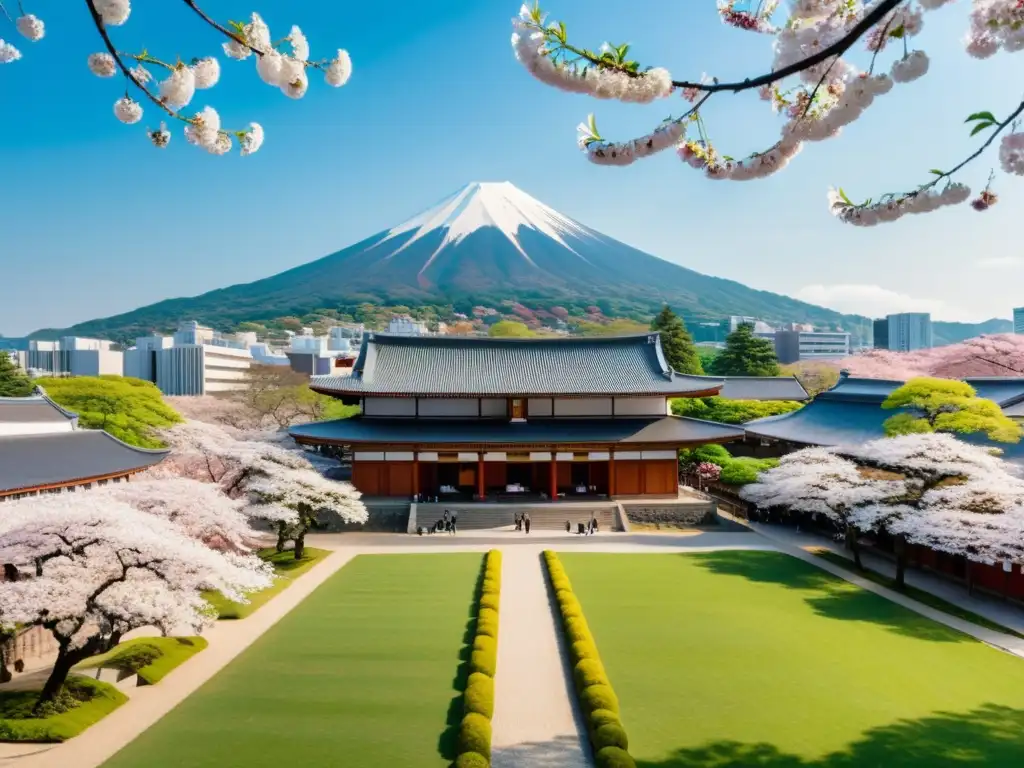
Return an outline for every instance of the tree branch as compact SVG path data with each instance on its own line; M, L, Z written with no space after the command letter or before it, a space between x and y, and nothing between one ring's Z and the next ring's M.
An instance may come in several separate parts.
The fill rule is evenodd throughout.
M997 124L995 129L981 146L973 153L949 171L944 172L922 188L922 190L932 187L942 179L950 177L960 170L965 166L983 154L1001 132L1018 118L1024 111L1024 101L1022 101L1007 119Z
M196 4L195 0L183 0L185 4L209 25L216 29L224 35L247 48L258 56L264 56L263 52L251 46L243 39L214 20L208 15Z

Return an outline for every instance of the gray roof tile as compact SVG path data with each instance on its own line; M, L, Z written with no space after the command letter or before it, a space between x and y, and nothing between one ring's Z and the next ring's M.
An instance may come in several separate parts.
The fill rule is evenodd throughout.
M0 423L56 423L73 421L77 415L62 408L47 397L41 396L31 396L18 398L0 397Z
M127 445L105 432L96 430L74 430L76 431L0 438L0 493L142 470L158 463L169 453L165 450L149 450Z
M501 420L462 420L354 418L297 425L288 430L297 439L336 441L343 444L360 443L438 444L493 443L666 443L677 444L731 440L744 437L744 430L739 427L701 420L668 416L649 419L537 419L524 422L509 422Z
M775 400L800 401L808 399L809 395L798 380L794 377L724 377L724 385L720 393L721 397L738 400Z

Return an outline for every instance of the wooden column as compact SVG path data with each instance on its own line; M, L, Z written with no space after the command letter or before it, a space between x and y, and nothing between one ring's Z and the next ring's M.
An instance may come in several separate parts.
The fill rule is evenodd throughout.
M609 497L616 495L615 469L614 452L609 449L608 474L608 491Z
M414 497L417 497L420 492L419 463L418 456L418 452L414 452L412 485Z
M550 475L550 497L552 501L557 501L558 497L557 492L557 465L556 454L553 450L551 454Z
M477 482L478 497L481 501L485 498L485 484L484 461L482 453L478 453Z

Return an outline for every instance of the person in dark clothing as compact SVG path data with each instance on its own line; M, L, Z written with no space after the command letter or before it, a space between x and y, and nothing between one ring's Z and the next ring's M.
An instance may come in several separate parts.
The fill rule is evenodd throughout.
M592 535L596 532L597 526L596 516L592 514L591 518L589 522L588 535Z
M523 523L525 527L525 533L529 535L531 525L531 521L530 517L528 513L524 513L523 519Z
M454 535L457 533L457 513L452 511L450 518L451 530L451 534Z
M579 522L577 528L577 535L586 535L586 524L583 522Z
M520 531L522 528L522 519L519 513L517 511L514 516L515 528L516 531Z
M571 522L567 520L565 524L565 529L567 533L571 533Z
M448 523L451 517L450 511L446 508L445 507L443 514L443 519L446 524Z

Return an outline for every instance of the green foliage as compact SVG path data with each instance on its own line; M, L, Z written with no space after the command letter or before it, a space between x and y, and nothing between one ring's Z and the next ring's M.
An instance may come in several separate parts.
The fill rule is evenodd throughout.
M812 398L825 391L835 386L838 381L840 371L838 366L824 361L805 361L782 366L781 373L788 376L793 376L797 379Z
M458 736L458 753L476 753L488 758L490 757L492 733L490 720L482 715L475 713L469 713L463 717Z
M595 760L597 768L636 768L636 764L633 758L624 750L614 746L608 746L598 751L595 756Z
M599 709L609 710L616 713L620 712L618 699L610 685L592 685L585 688L580 691L580 700L583 707L588 711Z
M574 332L583 336L604 336L633 334L648 331L648 325L628 318L615 318L602 323L584 320L580 320L574 323L573 328Z
M205 638L195 636L191 637L153 637L139 638L123 642L107 653L91 658L79 665L82 669L99 667L116 669L133 674L138 674L141 680L148 684L156 684L172 671L190 658L208 647L208 642Z
M720 397L709 397L707 398L676 398L671 400L671 407L674 415L730 424L740 424L756 419L788 413L800 409L804 405L797 401L776 401L732 400Z
M64 711L54 711L43 717L34 717L32 710L39 696L39 691L0 691L0 741L49 743L62 742L79 734L127 701L127 696L112 685L78 676L70 676L59 699L64 705L56 708Z
M609 685L609 681L603 666L599 660L595 659L582 659L575 665L574 672L574 680L578 688L584 688L596 685Z
M489 336L494 337L520 338L533 337L538 335L526 325L521 322L510 320L502 320L491 325L488 332Z
M78 414L78 423L81 428L103 430L126 443L143 448L161 448L164 444L155 436L155 430L172 426L182 421L181 415L163 401L160 391L154 384L134 378L114 376L49 378L45 386L46 394L63 407Z
M248 595L249 603L236 603L225 598L221 593L214 591L203 592L203 596L217 614L218 619L225 620L241 619L250 615L272 598L292 584L294 580L332 553L328 550L306 547L302 559L296 560L292 551L278 552L272 548L259 551L259 556L272 565L275 575L275 580L273 585L264 590Z
M597 709L590 712L588 720L589 728L593 730L607 724L616 724L620 723L620 719L617 713L610 710Z
M739 486L755 482L760 473L778 465L778 459L759 459L748 457L737 457L728 462L722 469L719 481L728 485Z
M908 412L897 414L886 420L884 428L887 435L892 436L917 433L938 432L961 434L983 434L995 442L1018 443L1022 435L1021 426L1005 415L995 402L979 397L969 384L957 380L921 377L911 380L891 393L881 407L888 409L907 408Z
M481 673L472 673L469 677L464 695L464 705L465 713L477 713L489 719L493 718L494 702L494 678Z
M607 723L595 729L592 734L592 742L595 750L599 752L602 749L609 747L616 747L624 751L628 750L628 737L621 723Z
M725 466L734 459L727 449L723 445L713 443L700 446L694 449L684 449L680 451L680 462L683 464L698 464L704 462L715 464L721 467Z
M715 375L728 376L778 376L780 372L778 361L772 342L755 336L751 324L742 324L727 337L725 349L715 358L710 372Z
M454 768L490 768L490 761L481 754L472 752L464 752L458 756L454 763Z
M721 351L715 347L697 346L696 351L701 363L702 368L705 372L711 369L713 361L717 358Z
M650 326L651 330L660 332L661 342L667 362L672 369L681 374L704 375L704 370L692 338L684 323L666 304L652 322Z
M26 397L32 395L35 387L28 375L19 367L15 363L5 351L0 350L0 397Z

